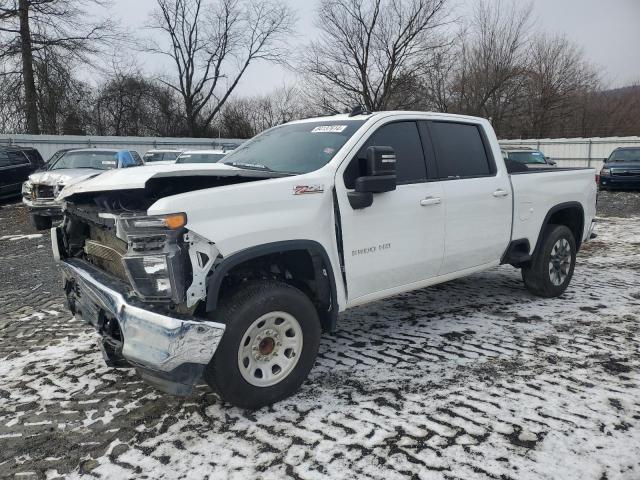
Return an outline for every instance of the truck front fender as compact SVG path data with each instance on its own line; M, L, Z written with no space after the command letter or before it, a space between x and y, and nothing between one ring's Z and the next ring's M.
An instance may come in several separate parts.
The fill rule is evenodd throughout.
M325 330L334 331L336 326L339 308L338 306L336 281L331 263L326 250L320 243L312 240L286 240L254 246L240 251L231 255L215 265L207 281L206 312L213 312L218 306L220 291L223 281L227 274L236 267L259 258L275 254L284 254L288 252L301 251L307 252L312 260L318 299L320 303L318 311Z

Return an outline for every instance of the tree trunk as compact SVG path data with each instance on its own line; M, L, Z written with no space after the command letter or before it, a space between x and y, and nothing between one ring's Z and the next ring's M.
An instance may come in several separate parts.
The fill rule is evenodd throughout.
M32 46L29 19L29 4L28 0L19 0L19 9L20 31L23 80L25 93L27 133L34 134L40 134L36 96L36 89L34 76Z

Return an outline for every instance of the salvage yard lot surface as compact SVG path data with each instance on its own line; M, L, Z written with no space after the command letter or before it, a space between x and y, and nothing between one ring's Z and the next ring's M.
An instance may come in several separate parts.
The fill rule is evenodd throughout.
M26 213L19 204L2 203L0 210L0 478L56 478L61 476L96 478L291 478L560 479L640 479L640 194L608 191L600 196L598 237L580 252L574 279L562 299L538 299L526 293L517 270L507 266L442 285L403 295L342 314L337 335L323 335L318 362L297 396L252 413L223 404L205 385L187 399L164 396L138 380L133 371L105 368L92 331L70 317L63 304L57 269L51 259L47 233L40 237L27 226Z

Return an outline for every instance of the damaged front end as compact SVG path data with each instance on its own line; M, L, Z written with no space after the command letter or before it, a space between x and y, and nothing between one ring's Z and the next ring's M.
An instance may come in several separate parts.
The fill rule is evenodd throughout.
M163 391L173 394L189 394L195 384L199 383L204 369L211 359L224 332L224 325L206 320L204 307L206 277L218 258L218 251L212 243L188 230L185 213L157 216L147 216L145 201L132 201L124 191L113 194L74 199L66 204L63 224L52 231L52 243L55 256L62 266L64 287L71 313L95 327L102 338L101 344L106 363L114 367L135 367L145 380Z

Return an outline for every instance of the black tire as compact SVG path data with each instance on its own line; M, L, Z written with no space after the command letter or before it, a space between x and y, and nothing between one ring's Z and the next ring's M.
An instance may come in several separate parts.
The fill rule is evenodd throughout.
M527 290L535 295L548 298L562 295L570 283L574 271L576 259L576 242L573 234L568 227L561 225L547 225L542 233L542 241L538 250L534 255L530 265L522 268L522 276ZM557 275L557 270L551 271L552 253L555 245L564 239L568 243L569 249L568 255L570 263L567 269L561 269L562 275L567 275L562 279Z
M300 290L283 282L265 280L243 286L220 305L211 319L226 325L226 330L212 360L205 368L204 379L224 400L238 407L249 409L255 409L272 404L295 393L307 377L315 361L318 351L321 335L321 326L317 312L311 300ZM266 386L257 386L248 382L240 371L240 351L242 340L256 320L272 312L283 312L295 318L302 332L302 347L296 363L292 370L274 385Z
M39 231L44 230L50 229L52 226L52 219L50 216L46 216L31 214L30 217L30 223L32 227Z

